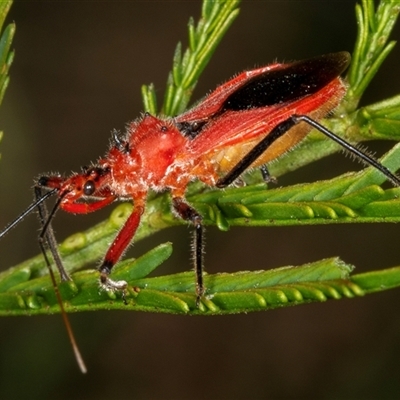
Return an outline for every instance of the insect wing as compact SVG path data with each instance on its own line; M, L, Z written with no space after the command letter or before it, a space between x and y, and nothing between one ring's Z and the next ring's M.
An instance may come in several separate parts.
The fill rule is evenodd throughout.
M236 89L228 94L218 110L204 126L199 134L188 143L188 153L195 157L231 146L239 146L238 159L247 148L252 146L274 127L294 114L308 115L316 119L321 118L336 106L345 93L346 87L338 76L347 67L349 60L349 54L344 52L327 55L287 65L277 64L268 70L260 69L250 71L251 75L239 86L235 80ZM260 164L272 160L303 139L310 129L302 124L272 146L270 151L260 160ZM215 99L216 95L212 93L209 97ZM243 73L235 79L243 77ZM221 92L221 87L215 91ZM231 81L223 86L228 86ZM207 98L204 103L209 103Z
M229 96L243 86L243 84L253 77L270 71L283 65L284 64L272 64L265 67L243 72L239 74L230 80L219 86L192 108L186 112L176 117L176 122L189 122L203 120L208 120L212 116L220 111L221 106Z

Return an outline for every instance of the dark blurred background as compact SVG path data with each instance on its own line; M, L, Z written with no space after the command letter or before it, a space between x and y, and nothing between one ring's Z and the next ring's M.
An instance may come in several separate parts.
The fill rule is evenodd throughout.
M400 394L400 321L397 308L400 292L394 290L359 299L338 301L247 315L202 318L122 312L98 312L70 316L81 349L89 369L88 375L82 376L77 368L60 315L28 318L2 318L0 322L0 398L61 399L128 399L132 398L219 399L399 398ZM113 128L121 129L142 111L140 85L154 81L160 101L176 43L180 40L186 45L186 25L190 16L199 17L200 1L50 2L16 1L7 20L18 23L13 45L17 54L11 70L11 81L0 112L0 128L6 132L1 144L0 183L0 228L30 204L32 180L41 173L59 171L67 174L104 154ZM340 50L352 51L356 33L353 1L317 1L244 1L240 15L220 45L194 93L193 100L198 99L237 72L276 60L294 60ZM232 229L227 233L208 228L206 267L211 273L299 264L337 255L358 266L357 272L397 265L400 261L397 240L399 227L385 225L284 228ZM38 253L36 238L38 226L35 216L31 216L0 243L2 270ZM190 269L188 228L181 227L162 232L134 247L129 254L138 255L157 244L171 240L175 250L172 259L156 272L162 274ZM359 166L340 154L281 178L280 185L326 178ZM400 52L397 47L382 68L365 97L365 105L400 92L398 69ZM55 225L60 240L105 218L111 209L87 216L58 215ZM390 147L389 143L372 143L368 146L379 155ZM392 38L400 36L398 28Z

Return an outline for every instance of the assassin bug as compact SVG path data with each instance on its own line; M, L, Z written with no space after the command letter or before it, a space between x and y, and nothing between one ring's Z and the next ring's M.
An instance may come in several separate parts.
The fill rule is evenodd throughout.
M238 180L244 172L250 168L259 167L265 181L271 180L267 167L268 163L274 160L300 142L312 128L317 129L365 163L373 166L395 185L400 186L400 179L366 153L348 143L316 122L335 108L344 96L347 87L340 77L351 61L348 52L339 52L287 64L274 64L241 73L216 89L197 105L185 113L173 118L158 118L147 113L127 126L126 134L122 136L114 132L111 145L106 155L91 166L83 168L82 172L66 177L51 175L39 177L35 185L35 200L30 207L1 233L0 238L37 206L42 224L40 239L43 254L45 244L49 247L63 280L70 279L57 252L56 243L51 227L51 219L59 208L71 213L83 214L96 211L119 199L134 201L134 209L110 246L99 268L101 286L106 289L125 291L126 281L114 281L109 276L113 267L119 260L134 236L145 208L147 195L150 189L157 192L169 190L172 200L172 207L176 215L194 225L194 262L197 304L205 293L203 281L203 251L204 233L201 215L185 200L185 192L189 183L195 180L200 180L211 187L224 188ZM49 215L44 205L44 200L53 195L59 197Z

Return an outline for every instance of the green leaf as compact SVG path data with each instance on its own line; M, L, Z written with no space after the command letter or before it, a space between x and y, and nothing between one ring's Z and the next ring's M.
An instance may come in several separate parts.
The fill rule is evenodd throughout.
M397 0L382 0L375 13L374 6L374 2L369 0L362 0L362 5L356 5L356 14L359 32L353 53L353 62L348 73L348 79L350 86L347 97L349 103L353 111L362 95L383 62L395 45L394 41L387 42L400 11Z
M14 51L10 50L12 42L13 37L15 33L15 24L13 23L9 24L3 32L2 32L5 19L12 4L12 0L0 2L0 32L2 31L0 39L0 106L9 83L9 70L14 58ZM3 134L0 130L0 141L1 141Z
M181 43L178 43L174 54L172 71L168 76L166 92L164 99L164 104L161 110L162 115L173 116L183 112L186 108L190 100L191 95L195 87L200 76L224 35L238 14L238 5L240 1L236 0L219 1L205 0L203 2L201 17L196 27L193 18L189 20L188 26L189 46L182 55ZM142 87L142 92L145 111L155 114L155 101L149 99L155 99L156 95L153 85Z
M345 98L332 117L321 121L323 125L349 142L355 144L363 140L381 139L392 140L398 140L400 120L400 106L398 96L360 109L356 109L362 95L383 62L395 46L395 41L389 41L389 37L397 20L400 8L397 0L381 0L375 13L373 0L363 0L360 5L356 4L356 15L358 26L358 33L350 67L346 77L349 85ZM316 132L311 132L295 151L289 152L280 158L279 162L271 164L270 173L276 177L294 170L342 149L340 146Z
M172 275L150 278L143 276L151 271L171 253L171 244L164 244L136 260L127 260L116 274L118 278L128 281L129 288L126 294L126 305L118 294L101 290L96 282L97 271L78 272L73 275L74 285L67 281L59 285L67 310L72 312L116 309L199 315L217 315L264 310L316 302L322 302L332 299L351 298L400 286L400 267L352 276L350 274L354 267L336 258L328 259L300 266L289 266L266 271L258 271L205 275L206 294L197 308L194 280L192 271ZM6 291L0 293L0 315L10 315L39 314L60 312L49 277L42 277L13 287ZM154 256L159 260L154 264Z

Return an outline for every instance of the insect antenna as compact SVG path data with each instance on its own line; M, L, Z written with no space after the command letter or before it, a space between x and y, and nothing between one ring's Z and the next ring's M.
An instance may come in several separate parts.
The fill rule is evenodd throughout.
M35 186L35 199L30 206L13 221L6 226L0 233L0 239L3 237L29 214L37 208L39 212L39 216L42 227L39 237L39 245L45 259L60 308L64 323L79 367L82 373L86 373L87 369L84 362L74 337L72 329L63 304L60 292L58 288L52 268L46 252L46 244L49 249L60 272L61 279L64 281L71 280L68 274L63 267L61 258L57 249L57 244L51 224L51 221L59 207L64 196L60 196L49 215L45 203L46 200L57 192L59 188L55 188L43 194L40 187Z
M13 228L20 222L37 207L43 202L54 194L55 194L58 189L54 189L48 192L47 192L42 196L38 198L21 214L13 221L6 226L0 233L0 239L3 237Z
M50 213L48 213L47 207L43 201L39 202L37 200L36 204L39 213L39 217L42 227L39 237L39 245L44 257L52 282L60 308L64 324L78 365L82 373L86 373L87 369L75 339L71 325L63 304L62 298L55 277L51 264L46 251L46 246L50 251L60 274L62 281L72 280L63 267L62 261L57 248L57 243L51 223L54 216L60 205L63 198L68 192L66 192L58 198ZM35 195L37 199L41 199L43 197L41 188L35 185Z

